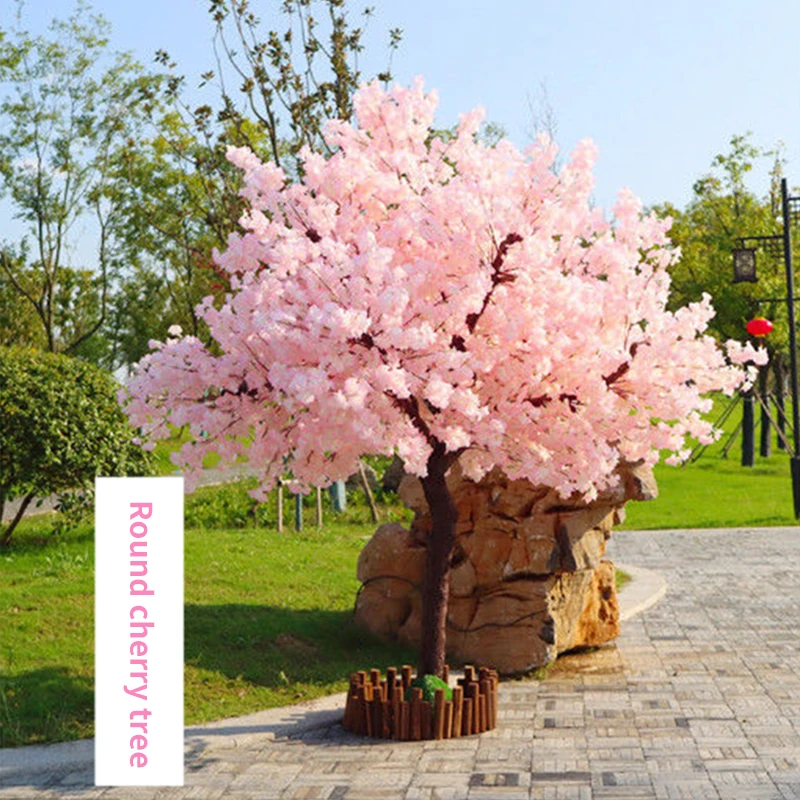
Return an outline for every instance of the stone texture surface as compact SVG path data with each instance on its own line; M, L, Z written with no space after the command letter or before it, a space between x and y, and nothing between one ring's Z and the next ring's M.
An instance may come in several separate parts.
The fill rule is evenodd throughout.
M618 483L589 504L578 498L562 499L555 491L520 480L510 480L497 469L477 483L464 479L456 463L446 478L458 510L457 542L451 564L448 649L451 660L487 664L505 674L520 673L550 662L566 650L606 643L619 634L618 607L614 582L614 566L603 558L613 525L622 518L625 504L629 499L644 500L658 494L651 471L630 464L620 469ZM417 646L420 640L421 606L420 596L431 521L420 480L406 475L399 480L398 495L416 515L409 530L394 522L380 527L359 558L358 577L363 585L356 604L356 621L377 635Z

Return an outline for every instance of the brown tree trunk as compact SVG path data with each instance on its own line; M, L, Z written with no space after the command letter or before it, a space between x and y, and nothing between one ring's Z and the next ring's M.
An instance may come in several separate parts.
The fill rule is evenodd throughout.
M769 416L770 397L769 392L769 368L767 364L761 367L759 374L759 392L763 405L761 406L760 435L760 455L763 457L769 457L772 453L771 445L772 441L772 428Z
M457 509L445 479L445 474L453 460L453 454L446 453L443 445L437 443L428 461L428 475L421 481L432 519L432 529L428 540L422 602L422 641L419 668L419 675L433 674L442 677L445 663L446 628L449 587L450 563L456 539Z
M785 371L781 354L775 354L772 361L774 376L774 391L777 410L777 422L780 433L778 437L778 447L782 450L786 450L786 426L785 395Z
M15 529L23 517L28 506L34 498L34 494L30 494L24 497L18 510L16 515L5 530L0 537L0 546L6 547L9 544Z

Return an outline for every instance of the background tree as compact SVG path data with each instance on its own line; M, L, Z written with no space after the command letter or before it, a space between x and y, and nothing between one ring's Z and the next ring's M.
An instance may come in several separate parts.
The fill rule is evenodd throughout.
M772 197L758 198L746 185L745 180L759 160L776 155L775 151L761 150L752 144L748 135L735 135L730 139L730 152L716 155L712 162L712 170L694 183L692 199L684 211L668 203L656 206L654 210L660 217L672 217L671 240L681 250L681 257L671 268L672 288L671 307L676 308L689 302L699 301L705 291L714 297L715 316L709 326L721 339L746 337L745 325L759 310L758 298L786 296L782 260L770 258L766 252L759 253L759 284L732 283L732 251L738 244L739 236L777 235L781 231ZM777 160L775 169L779 169L781 161ZM770 341L774 347L777 342L777 338ZM773 315L777 309L769 309Z
M273 29L264 33L249 0L211 0L210 9L215 25L215 48L218 58L219 70L207 74L206 79L218 78L221 91L222 116L237 126L248 118L255 120L266 135L268 146L266 152L255 142L248 141L247 130L240 128L241 142L283 168L290 174L297 174L297 155L304 145L330 155L323 133L324 121L334 118L348 120L352 117L352 96L362 80L357 58L363 50L364 25L355 27L349 22L346 0L283 0L281 8L288 21L283 31ZM402 39L402 29L394 28L389 31L389 64L376 78L387 84L391 79L391 58ZM228 88L225 65L233 68L234 77L246 102L244 106ZM365 25L373 15L374 9L368 6L361 15Z
M120 345L130 365L146 352L148 339L162 336L169 324L179 324L188 332L206 339L207 335L194 309L203 297L221 292L227 285L227 276L221 278L217 273L212 254L214 249L224 247L230 222L240 216L243 206L239 193L241 177L224 156L227 138L206 115L200 115L192 123L171 107L154 119L147 136L129 142L121 152L116 166L118 182L126 187L121 202L122 227L132 247L140 248L143 255L134 279L117 295L113 318L119 326ZM130 317L129 310L144 293L149 299L148 312L137 319Z
M77 490L92 493L94 476L136 475L147 474L150 469L147 454L134 444L132 432L116 401L118 386L110 376L92 365L75 358L21 348L1 347L0 352L0 475L0 519L6 501L21 497L22 501L14 519L0 529L0 544L7 545L33 498Z
M773 150L762 150L751 143L750 134L732 136L728 152L719 154L712 160L711 171L696 181L693 188L693 198L683 211L670 204L656 206L655 211L660 217L672 217L671 239L681 252L681 257L671 269L673 285L671 307L698 300L706 291L714 297L715 316L710 323L710 329L721 339L727 338L746 339L746 323L758 314L768 317L776 327L763 343L770 355L770 368L773 373L779 425L785 432L785 419L783 395L789 348L785 271L782 257L760 248L757 255L759 280L757 284L732 282L732 252L742 236L770 236L782 233L780 217L780 182L783 166L780 146ZM770 193L759 198L745 183L759 162L773 158L770 174ZM762 413L762 455L769 453L771 425L768 414ZM765 398L769 390L768 372L765 366L760 379L760 393ZM784 440L779 436L779 445L784 447Z
M663 222L641 215L641 205L627 193L619 198L614 229L591 206L593 147L585 141L558 175L551 168L556 149L541 142L528 161L506 140L491 147L479 141L481 114L466 114L451 141L431 135L437 98L417 86L386 92L375 81L354 97L358 128L342 120L327 127L326 143L333 156L302 150L302 180L293 184L275 163L264 163L248 149L232 149L231 158L246 173L244 235L233 236L219 263L237 281L220 309L208 301L201 310L214 341L210 349L193 337L171 339L142 361L130 383L127 410L132 422L164 437L169 426L189 424L196 439L183 447L178 462L197 470L206 451L215 450L225 465L243 454L262 471L260 498L290 467L299 489L347 477L364 454L400 455L408 471L420 477L434 524L428 538L423 597L421 673L443 673L449 573L458 515L445 476L457 458L467 477L477 478L496 465L510 476L553 487L565 497L577 492L592 495L612 482L619 461L657 461L660 447L680 451L687 433L708 441L713 433L698 413L710 409L703 395L713 389L733 390L743 378L704 333L712 309L707 300L673 312L666 308L671 260ZM731 353L745 358L753 352L731 342Z
M40 349L44 347L44 337L39 319L31 305L21 300L17 291L5 272L0 269L0 346L23 345L33 346ZM24 270L16 265L12 268L18 276L24 275Z
M301 146L326 147L320 133L325 120L333 114L350 119L351 95L361 79L358 63L364 28L351 26L344 0L288 0L281 5L285 26L265 30L246 0L212 0L210 7L214 28L215 68L201 76L205 103L190 105L187 81L164 49L156 57L170 75L151 107L150 127L146 135L128 141L114 165L115 179L126 186L121 216L130 243L148 254L129 281L136 289L124 289L115 297L112 328L118 355L131 363L146 353L149 339L161 336L167 324L178 324L187 332L206 340L209 335L195 309L204 296L221 297L228 288L229 276L216 268L212 252L225 248L231 225L243 212L241 173L225 157L229 146L248 146L264 158L284 166L291 177L299 174L297 154ZM137 295L149 297L147 312L131 317L128 311ZM393 28L389 37L389 59L401 40L401 30ZM365 24L373 14L369 8L364 13ZM390 80L389 67L379 77Z
M120 187L113 179L112 167L119 142L136 136L142 112L152 97L151 84L159 79L146 75L128 55L108 56L108 25L81 3L69 19L52 23L49 37L31 35L19 27L5 32L0 44L0 83L4 91L0 106L0 189L13 206L14 215L25 230L22 241L5 243L0 252L0 267L7 291L13 290L15 303L24 307L36 317L47 350L86 355L102 362L104 348L97 340L107 318L110 299L124 270L136 258L120 235ZM98 244L90 256L77 244L89 229Z

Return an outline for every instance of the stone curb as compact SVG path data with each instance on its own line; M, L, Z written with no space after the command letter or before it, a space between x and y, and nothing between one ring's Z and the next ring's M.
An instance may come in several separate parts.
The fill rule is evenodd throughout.
M252 714L185 728L184 738L186 759L209 748L226 749L245 746L252 740L268 740L289 734L293 735L331 726L341 720L347 693L338 693L296 705L270 709ZM69 742L0 749L0 786L11 776L36 775L45 772L69 772L94 769L94 738Z
M0 786L5 785L6 779L12 776L23 775L38 775L45 772L68 772L93 768L94 760L94 739L81 740L47 745L34 745L16 748L0 748Z
M627 573L631 578L630 583L622 587L619 593L620 623L624 623L653 606L664 596L668 587L667 581L660 574L644 568L623 564L615 564L618 569Z
M187 761L196 758L209 748L228 749L245 746L252 741L273 739L290 734L295 735L331 726L340 722L347 693L339 693L295 705L270 709L247 715L185 728L185 749ZM11 776L35 776L47 772L60 773L91 770L94 764L94 738L70 742L0 749L0 786ZM629 574L633 580L619 591L620 617L621 623L628 620L654 605L666 593L667 581L654 571L628 565L617 564L618 568Z

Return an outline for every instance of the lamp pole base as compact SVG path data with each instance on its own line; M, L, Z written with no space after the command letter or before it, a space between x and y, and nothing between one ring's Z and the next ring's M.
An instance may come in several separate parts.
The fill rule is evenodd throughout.
M791 456L791 469L792 487L794 514L796 519L800 519L800 456Z

